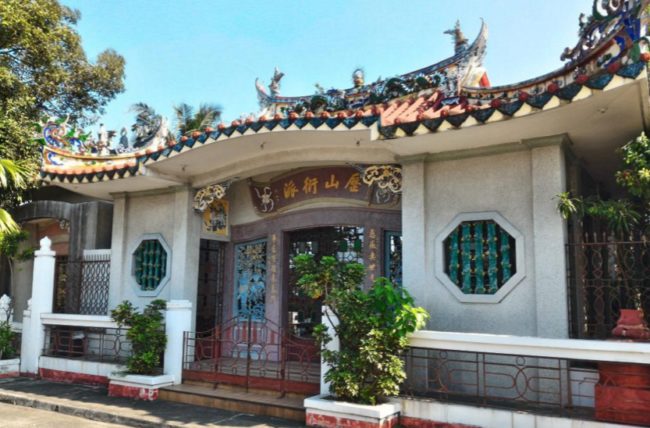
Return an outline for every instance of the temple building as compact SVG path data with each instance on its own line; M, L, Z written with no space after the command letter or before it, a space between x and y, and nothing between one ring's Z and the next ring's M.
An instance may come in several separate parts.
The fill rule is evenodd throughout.
M191 301L191 331L187 334L183 380L224 382L263 388L273 384L263 380L270 368L253 373L205 363L222 357L257 364L288 361L282 391L307 395L319 392L320 366L312 336L313 326L321 321L321 304L299 291L291 258L304 253L364 263L368 284L383 275L404 288L431 314L428 331L564 339L603 339L615 324L619 305L606 295L598 302L580 272L576 247L585 231L581 223L564 220L557 209L558 195L569 190L574 195L617 194L614 172L620 167L615 151L649 127L650 113L647 64L649 57L644 0L596 1L591 16L581 19L580 38L574 47L558 53L565 62L563 68L511 85L491 86L483 61L487 52L488 28L484 22L472 41L464 36L459 24L447 33L454 39L452 56L420 69L369 84L360 68L353 72L351 88L324 90L305 96L281 96L281 79L289 77L276 68L268 87L256 80L260 114L179 136L172 135L161 117L139 131L137 144L114 144L105 134L93 139L59 119L40 124L44 144L41 176L46 185L80 197L78 203L98 205L93 212L101 221L67 223L69 236L91 236L85 248L76 240L74 257L92 261L92 249L108 267L103 294L86 292L69 277L56 283L65 296L76 294L76 308L95 308L77 313L104 315L125 299L142 308L153 299ZM282 352L264 349L278 337L287 337ZM58 211L24 218L53 217L50 227L60 226ZM232 341L214 347L215 330ZM28 291L16 300L18 310L26 309ZM650 310L650 294L643 294L642 305ZM112 216L99 212L112 204ZM33 202L45 210L48 201ZM29 291L29 283L15 285Z

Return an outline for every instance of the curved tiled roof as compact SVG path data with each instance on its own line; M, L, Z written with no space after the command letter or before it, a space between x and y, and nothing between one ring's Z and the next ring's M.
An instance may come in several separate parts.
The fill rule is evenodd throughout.
M607 0L595 0L593 15L581 25L581 38L575 48L566 50L563 56L570 60L562 69L516 84L490 88L462 87L451 94L443 88L430 87L396 97L386 102L363 105L356 109L347 109L333 112L289 109L283 111L239 121L182 137L179 141L159 139L147 148L127 155L109 156L73 156L59 149L45 146L44 150L42 175L45 179L73 182L91 182L122 178L139 174L144 164L175 156L199 146L263 132L285 132L305 130L332 131L377 128L379 139L387 139L479 125L532 114L561 106L623 84L638 77L650 60L649 43L645 36L644 9L649 0L626 0L618 2ZM450 60L461 56L461 52Z

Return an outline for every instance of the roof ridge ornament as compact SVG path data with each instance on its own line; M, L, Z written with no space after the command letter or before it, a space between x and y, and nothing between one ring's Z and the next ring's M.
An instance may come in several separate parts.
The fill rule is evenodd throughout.
M260 109L259 116L287 115L293 113L300 115L308 111L315 113L326 111L330 113L348 110L357 110L383 103L412 94L440 91L448 98L458 99L464 86L484 86L487 81L486 72L482 65L486 50L488 32L486 23L482 20L481 27L475 40L471 44L465 37L458 21L454 29L447 31L454 37L456 53L448 58L428 66L396 76L367 83L359 68L353 74L353 87L345 89L325 89L321 86L317 85L315 94L299 96L279 96L279 92L270 92L259 79L255 81ZM276 84L283 75L278 71L274 77Z
M468 45L468 39L464 35L461 29L460 20L457 20L453 29L446 30L443 34L453 35L454 43L455 55L463 52L467 49Z
M606 43L614 40L613 47L609 47L607 53L603 55L603 66L615 61L633 44L637 44L640 40L645 39L645 26L641 22L647 0L594 0L591 16L587 16L583 13L579 17L579 42L572 48L566 47L561 56L561 60L573 63L581 62L593 53L598 51L602 48L607 48ZM624 31L621 37L616 35Z

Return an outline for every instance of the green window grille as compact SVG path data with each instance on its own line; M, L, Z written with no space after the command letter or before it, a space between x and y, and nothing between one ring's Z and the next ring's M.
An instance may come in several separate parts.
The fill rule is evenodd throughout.
M514 238L494 220L480 220L478 221L465 221L459 224L444 240L444 266L446 275L465 294L495 294L516 272L516 243Z
M159 240L155 239L146 239L140 243L134 252L134 275L137 283L142 291L151 291L156 289L165 277L167 273L167 259L168 255L165 249Z

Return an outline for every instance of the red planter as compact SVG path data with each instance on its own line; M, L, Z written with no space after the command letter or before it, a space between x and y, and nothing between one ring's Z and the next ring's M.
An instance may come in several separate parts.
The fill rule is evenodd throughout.
M650 365L627 363L600 362L599 366L599 382L595 387L595 415L597 420L650 426ZM612 333L614 337L630 341L647 341L650 337L650 332L644 319L643 312L639 310L624 309Z
M650 426L650 390L609 386L599 384L595 386L595 396L596 404L595 415L597 420L615 422L634 424L645 426Z
M602 362L598 364L599 374L599 385L627 388L633 388L650 389L650 366L645 365L618 363L608 363Z
M650 340L650 330L647 325L642 311L634 309L622 309L621 314L616 326L612 331L612 336L617 337L638 340Z

